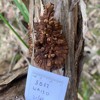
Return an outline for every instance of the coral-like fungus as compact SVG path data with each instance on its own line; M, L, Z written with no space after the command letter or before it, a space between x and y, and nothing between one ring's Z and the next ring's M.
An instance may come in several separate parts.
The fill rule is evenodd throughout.
M35 52L34 55L34 59L36 64L43 69L51 71L49 70L55 70L60 68L63 67L68 52L68 48L66 40L63 34L62 33L62 26L59 21L57 21L54 17L54 4L50 3L46 5L45 8L43 16L40 17L40 22L35 24L35 30L37 31L35 44L34 45Z

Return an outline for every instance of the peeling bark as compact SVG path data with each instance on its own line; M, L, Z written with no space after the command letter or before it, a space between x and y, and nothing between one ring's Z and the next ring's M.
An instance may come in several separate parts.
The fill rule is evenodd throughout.
M82 17L79 5L79 1L81 0L62 0L61 10L61 14L60 18L61 18L60 20L63 26L63 32L65 33L67 41L68 41L69 51L67 59L65 66L65 75L69 77L70 79L69 85L66 96L65 100L75 100L79 99L77 97L78 83L79 85L80 74L82 69L80 65L82 57L83 51L83 41L82 26L83 28L82 23ZM59 1L60 0L43 0L44 5L45 4L49 2L51 2L55 4L55 8L56 8ZM60 1L61 3L61 0Z

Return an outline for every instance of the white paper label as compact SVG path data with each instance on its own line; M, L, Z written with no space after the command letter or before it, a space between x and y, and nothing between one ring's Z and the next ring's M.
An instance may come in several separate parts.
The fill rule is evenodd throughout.
M28 71L26 86L25 93L25 100L64 100L68 84L69 78L67 77L62 76L46 71L43 70L32 66L30 64Z

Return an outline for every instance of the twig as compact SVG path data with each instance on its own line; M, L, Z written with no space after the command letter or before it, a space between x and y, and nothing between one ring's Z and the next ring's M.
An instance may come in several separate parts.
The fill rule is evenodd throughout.
M35 65L34 60L34 39L35 35L34 35L33 22L33 0L30 0L29 9L29 25L30 29L29 32L30 30L30 35L32 38L33 50L32 50L31 63L33 65Z
M41 15L42 17L44 10L43 2L44 1L40 0L41 12L40 16Z
M29 9L29 23L31 27L32 30L33 28L33 0L30 0Z

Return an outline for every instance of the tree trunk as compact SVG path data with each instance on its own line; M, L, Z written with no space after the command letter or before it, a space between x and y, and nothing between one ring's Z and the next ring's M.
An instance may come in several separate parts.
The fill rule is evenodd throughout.
M69 77L70 79L69 85L66 96L65 100L75 100L79 99L77 97L78 84L79 84L80 75L82 67L81 62L83 51L83 41L82 26L83 28L82 23L82 16L79 5L79 0L62 0L61 10L61 14L60 18L61 18L60 20L63 26L63 32L66 36L66 38L68 42L69 51L68 53L67 60L65 64L65 75ZM60 0L43 0L44 5L45 4L49 2L51 2L55 4L55 9L59 3Z
M61 6L59 10L61 10L61 12L59 16L60 21L63 27L63 33L65 34L68 44L68 54L67 59L65 63L65 75L69 77L70 79L69 86L68 84L68 89L67 91L65 100L78 100L77 94L79 82L81 72L82 68L82 61L83 51L84 43L82 30L83 26L82 21L83 23L82 19L82 15L79 4L80 0L42 0L44 5L50 2L54 4L55 8L56 9L61 2ZM38 2L38 0L34 1L37 2Z

